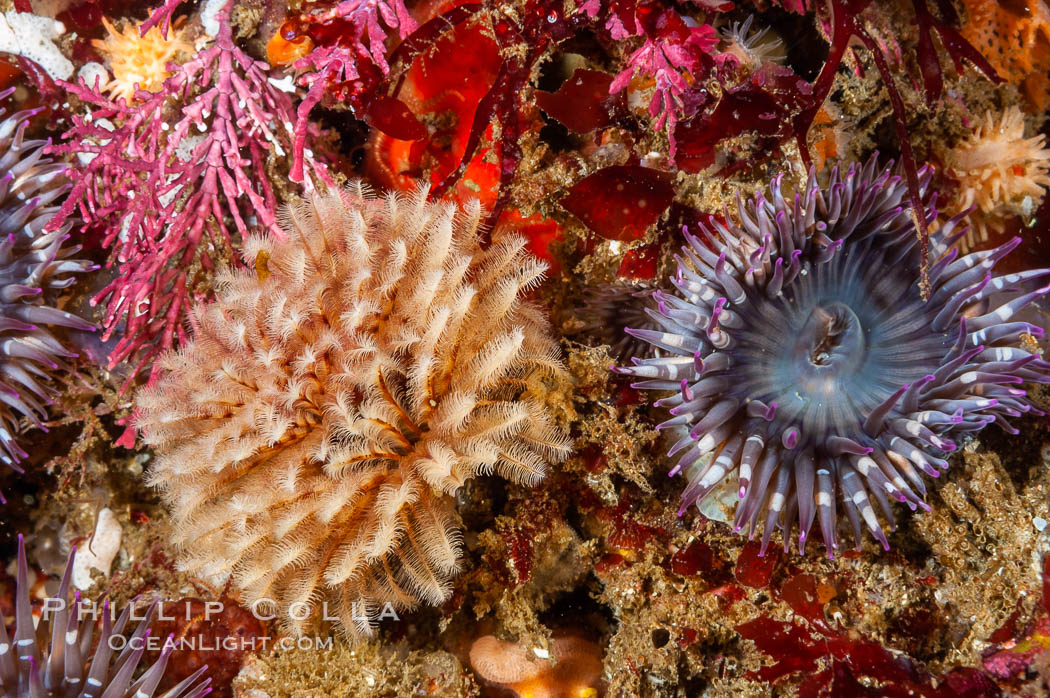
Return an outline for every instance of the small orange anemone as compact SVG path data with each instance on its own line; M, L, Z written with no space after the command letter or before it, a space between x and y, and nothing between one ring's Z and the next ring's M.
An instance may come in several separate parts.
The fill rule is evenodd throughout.
M142 37L139 23L129 22L118 29L103 16L102 22L108 34L103 40L93 40L92 45L102 54L113 76L103 88L115 99L123 98L127 102L131 102L138 88L152 92L159 91L165 80L171 75L166 67L181 53L192 53L193 46L184 39L182 28L184 17L175 22L166 39L157 27L152 28Z
M1019 215L1030 219L1042 201L1050 184L1050 149L1046 149L1046 137L1041 135L1026 138L1022 112L1015 105L998 115L988 112L969 137L943 154L948 175L958 182L959 190L947 208L948 213L958 213L976 205L976 211L970 218L970 230L964 243L966 249L989 239L989 232L1001 232L1008 221Z

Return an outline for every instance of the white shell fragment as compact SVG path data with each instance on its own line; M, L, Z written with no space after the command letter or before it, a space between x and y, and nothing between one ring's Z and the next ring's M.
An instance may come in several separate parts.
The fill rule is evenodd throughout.
M108 576L113 562L120 548L122 537L122 529L112 510L104 507L98 515L95 531L89 541L78 548L73 568L73 584L77 589L86 590L92 586L91 570L99 570L103 575Z

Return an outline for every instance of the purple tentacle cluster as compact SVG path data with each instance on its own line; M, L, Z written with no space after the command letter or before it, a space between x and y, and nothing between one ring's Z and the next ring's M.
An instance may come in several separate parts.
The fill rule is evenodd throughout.
M23 538L20 534L14 607L15 623L12 639L8 636L5 624L0 621L0 695L4 698L54 698L69 696L85 698L131 696L146 698L153 696L162 678L174 643L165 643L158 659L135 680L135 674L146 647L145 641L156 605L151 607L126 642L116 643L110 640L124 632L132 609L129 605L114 622L107 601L101 610L101 632L94 645L94 614L80 611L79 593L71 602L69 594L75 551L71 552L57 595L46 600L39 628L34 627L33 610L29 596L28 569ZM206 665L164 693L161 698L199 698L210 692L210 679L202 679ZM123 646L119 654L114 655L114 647Z
M1018 311L1050 290L1050 269L993 276L993 266L1019 244L1017 239L997 248L961 256L949 245L967 230L960 215L932 235L931 296L924 301L919 290L920 249L903 181L874 159L831 172L829 185L821 188L813 172L804 188L790 200L782 193L780 176L750 202L738 201L738 222L703 230L706 240L687 234L674 283L677 293L658 292L652 317L660 328L627 331L666 352L662 357L633 360L634 366L614 370L644 379L634 387L678 392L655 402L673 415L659 427L688 429L669 452L681 456L672 472L687 475L682 508L709 495L725 478L736 475L738 484L734 528L754 534L761 525L763 553L775 528L783 528L785 551L797 519L801 552L816 520L830 557L838 547L836 510L845 511L860 546L862 522L885 548L889 547L872 499L893 526L889 497L928 510L922 473L934 478L949 466L944 456L957 448L958 435L979 430L994 421L1013 434L1008 418L1036 411L1026 400L1025 382L1050 383L1050 363L1021 346L1023 336L1042 337L1042 329L1017 319ZM931 174L925 169L920 181L929 224L936 218L936 195L928 192Z
M57 209L52 203L68 190L64 166L43 156L44 141L24 141L24 133L28 120L37 111L23 111L0 121L0 461L17 468L17 463L28 454L16 442L19 420L24 417L40 428L53 391L47 382L54 371L68 368L64 361L77 355L63 346L47 327L62 327L86 331L95 327L81 318L51 306L54 292L75 283L72 274L94 270L97 266L85 260L73 259L80 246L63 246L69 235L70 222L50 233L42 230Z
M653 355L654 350L651 344L625 332L627 328L655 329L660 326L650 318L647 312L657 307L654 298L655 289L649 284L616 280L590 289L584 299L583 305L576 310L576 315L583 323L580 331L609 346L610 356L620 363L636 357L640 358Z

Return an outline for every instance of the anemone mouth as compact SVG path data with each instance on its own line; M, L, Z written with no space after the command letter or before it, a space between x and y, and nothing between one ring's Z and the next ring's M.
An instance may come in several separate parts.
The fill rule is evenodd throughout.
M850 306L839 301L824 299L813 306L792 351L792 357L801 367L810 371L831 372L855 371L855 367L864 359L867 352L865 330L856 314Z
M892 396L895 391L935 371L956 340L958 332L938 332L932 329L935 314L920 296L914 273L886 267L881 252L864 243L844 246L832 263L805 265L792 285L775 297L750 291L745 301L732 308L738 315L754 319L734 334L735 379L729 391L743 404L755 399L778 407L769 432L777 437L794 425L802 436L800 446L818 447L832 434L860 440L866 416Z
M950 465L943 456L957 447L952 437L981 429L994 421L1015 434L1007 419L1035 411L1018 383L1050 383L1050 363L1020 346L1023 334L1043 335L1041 329L1012 319L1019 310L1050 291L1047 268L993 277L992 268L1020 242L962 256L950 248L967 230L958 215L932 235L931 297L921 299L918 286L920 263L915 224L906 208L906 186L874 157L865 164L831 172L828 185L822 188L814 172L792 202L785 199L775 178L769 192L738 203L736 222L702 229L706 242L686 232L673 292L656 292L657 310L649 312L659 329L628 330L667 354L615 370L644 379L633 387L675 392L654 402L672 414L659 428L685 430L669 452L680 457L671 472L686 475L682 509L705 498L727 477L738 480L735 530L761 531L763 553L775 528L783 529L785 550L789 549L789 532L798 525L800 551L816 521L829 554L839 547L836 526L840 511L850 521L859 550L863 524L886 549L889 545L876 510L894 527L891 499L926 509L924 475L935 478ZM928 168L919 177L929 223L936 217Z

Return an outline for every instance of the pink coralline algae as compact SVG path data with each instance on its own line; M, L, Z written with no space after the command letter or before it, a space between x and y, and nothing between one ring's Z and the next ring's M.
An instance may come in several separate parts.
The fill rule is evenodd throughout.
M709 55L717 45L719 40L714 28L708 25L690 27L676 11L665 9L656 12L639 13L647 35L643 45L628 58L627 66L610 85L610 93L625 90L635 74L649 77L656 83L649 107L649 113L655 120L654 129L666 129L670 135L670 156L674 159L676 147L674 131L679 115L687 110L691 85L687 79L702 70L706 72L713 63Z
M291 179L302 182L305 138L309 114L325 96L348 102L352 109L366 109L371 101L381 94L372 83L390 74L386 43L388 36L392 34L403 40L419 27L405 7L403 0L345 0L328 9L303 16L297 23L331 29L306 32L318 35L319 46L294 64L294 68L300 73L297 82L308 90L297 111L296 138Z
M74 173L71 193L47 229L56 231L74 216L82 217L81 230L97 235L111 252L108 266L116 271L111 281L92 298L92 304L105 304L103 340L120 337L109 357L110 369L125 360L131 364L129 382L145 368L154 378L153 358L185 338L183 322L190 305L208 295L206 280L217 268L236 261L236 241L257 227L279 234L275 213L278 202L267 172L279 166L292 150L294 111L290 97L272 85L267 65L248 56L234 43L230 23L232 0L221 7L215 18L218 28L214 42L181 65L169 64L172 74L157 93L139 89L130 101L106 97L98 86L81 82L61 85L86 106L86 113L75 115L62 143L50 148L50 152L72 158ZM177 2L167 2L140 29L144 32L159 24L166 33ZM323 176L324 169L309 160L310 167Z

